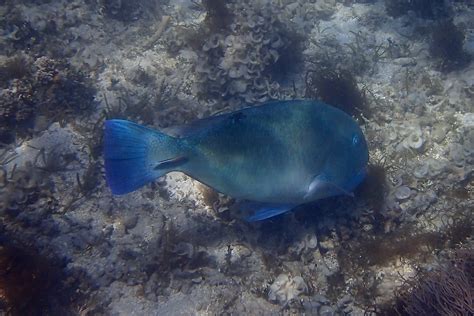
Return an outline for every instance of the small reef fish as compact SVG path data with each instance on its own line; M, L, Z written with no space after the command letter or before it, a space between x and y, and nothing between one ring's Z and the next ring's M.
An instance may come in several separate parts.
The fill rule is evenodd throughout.
M299 205L328 197L351 193L365 177L368 160L368 149L363 133L355 121L347 114L336 108L320 102L304 100L277 101L199 120L185 126L174 128L166 133L148 128L125 120L107 120L105 124L104 148L106 180L114 194L126 194L172 171L182 172L222 193L243 201L248 201L247 205L252 208L253 214L247 217L248 221L262 220L288 211Z

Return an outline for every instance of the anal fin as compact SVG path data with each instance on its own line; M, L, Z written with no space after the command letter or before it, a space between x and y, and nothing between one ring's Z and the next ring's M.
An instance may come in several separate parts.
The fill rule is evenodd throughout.
M241 208L245 209L245 211L250 211L254 213L244 219L249 222L253 222L262 220L270 218L284 213L289 211L297 205L291 204L264 203L256 202L247 202L241 204Z

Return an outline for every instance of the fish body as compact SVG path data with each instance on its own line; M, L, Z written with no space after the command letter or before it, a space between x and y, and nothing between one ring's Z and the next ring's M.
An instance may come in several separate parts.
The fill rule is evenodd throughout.
M140 126L131 122L119 120L110 120L106 122L104 154L107 180L114 194L122 194L132 191L162 175L172 171L180 171L215 189L220 192L241 200L258 202L257 215L249 220L264 219L284 212L297 205L340 194L350 194L364 178L368 157L367 145L361 129L351 117L338 109L320 102L303 100L272 102L197 121L186 126L173 129L167 134Z

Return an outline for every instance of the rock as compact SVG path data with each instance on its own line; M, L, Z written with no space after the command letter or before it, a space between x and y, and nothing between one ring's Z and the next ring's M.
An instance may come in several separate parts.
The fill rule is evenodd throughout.
M401 185L403 186L398 187L395 191L395 197L399 200L404 200L409 198L411 194L411 191L409 187L405 186Z
M313 296L313 300L316 302L319 302L321 304L328 304L329 302L329 300L324 296L320 294L317 294Z
M127 230L133 229L137 224L138 220L138 216L134 214L135 215L128 216L123 222L123 224Z
M445 138L449 130L449 125L445 123L441 123L434 125L431 131L431 136L434 142L441 143Z
M308 288L303 278L299 276L293 277L289 275L285 274L280 274L273 283L270 287L268 297L270 301L275 301L281 304L285 304L298 296L303 293L308 293Z
M335 312L333 308L329 306L322 306L319 311L319 315L322 316L330 316L335 315Z

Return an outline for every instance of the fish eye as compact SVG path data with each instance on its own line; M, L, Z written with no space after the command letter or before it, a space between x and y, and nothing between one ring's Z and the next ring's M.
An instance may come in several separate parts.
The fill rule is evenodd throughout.
M359 135L355 134L354 136L353 134L352 141L352 145L355 146L359 144L360 143L360 139Z

